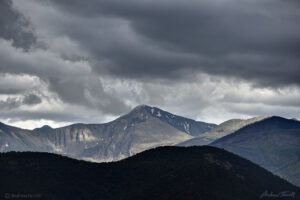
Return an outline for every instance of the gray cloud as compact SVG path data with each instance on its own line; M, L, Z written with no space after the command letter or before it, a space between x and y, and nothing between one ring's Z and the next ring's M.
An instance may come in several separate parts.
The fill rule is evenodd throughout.
M20 103L20 101L16 98L9 98L5 100L1 100L0 103L0 107L2 110L6 110L9 109L9 110L14 108L19 107Z
M214 0L188 1L170 0L155 0L151 1L139 0L108 0L83 2L79 0L50 0L46 1L30 0L25 1L17 0L0 2L0 97L0 119L7 119L11 122L43 119L58 122L101 122L129 111L133 107L141 103L158 106L179 114L205 121L218 122L234 117L250 117L256 115L274 114L295 117L299 117L300 73L300 3L295 0Z
M12 7L12 1L10 0L2 0L0 3L0 37L4 38L8 40L12 40L14 46L23 48L23 49L27 50L36 42L36 38L33 32L33 27L30 26L30 23L22 14Z
M47 45L47 41L40 40L39 42L44 44L46 49L37 48L29 50L28 48L35 42L35 36L30 32L26 32L26 28L34 26L20 13L10 1L4 1L1 8L8 10L8 13L2 12L2 18L5 23L1 23L1 30L7 29L6 35L0 35L4 40L0 40L0 55L1 59L0 68L0 72L8 74L15 74L19 75L26 74L36 76L48 85L48 89L56 94L64 103L75 104L89 108L96 109L101 113L118 115L125 112L130 109L123 101L104 91L100 78L96 75L91 74L89 63L85 59L84 54L80 55L82 53L74 51L70 48L74 47L72 42L65 41L69 38L58 41L68 45L71 43L71 46L63 47L59 45L54 46L54 50L58 50L58 54L46 48L53 48L52 44ZM8 85L2 87L2 94L24 93L24 88L14 85L10 89ZM14 106L7 106L9 102L3 103L3 106L12 108ZM17 49L13 47L20 47L23 49ZM8 43L6 40L12 40ZM23 51L24 49L29 51Z
M102 34L98 37L99 41L95 43L97 36L93 35L102 32L99 27L89 27L92 31L88 34L92 37L87 37L75 28L69 36L80 41L92 54L95 61L94 68L100 72L107 71L111 74L134 78L145 78L152 76L172 79L177 78L184 79L186 74L196 72L203 72L215 75L236 77L249 80L259 85L270 86L282 86L294 84L300 85L300 61L299 57L300 49L300 5L298 1L268 0L240 1L234 0L226 1L171 1L167 0L161 1L139 1L135 0L123 1L91 1L87 4L80 1L62 1L52 0L53 5L60 9L68 12L69 16L79 16L87 20L101 20L116 19L123 20L124 29L119 28L120 34L104 35L103 39L111 41L111 46L102 45ZM129 30L135 37L134 42L126 35ZM104 27L119 26L112 21L110 25ZM83 24L81 19L81 27L89 28Z
M40 83L39 82L39 78L37 77L32 76L23 74L18 75L6 74L8 73L2 74L0 72L0 95L8 95L23 94L31 92L36 90L36 89L41 87Z
M84 61L77 61L73 62L68 60L61 59L51 52L40 49L33 51L25 52L19 49L12 47L9 42L0 40L0 53L1 61L0 70L5 73L18 75L27 74L37 77L48 85L49 90L57 94L62 101L66 103L81 105L101 111L107 114L119 114L129 110L129 107L125 105L123 101L116 98L112 95L104 91L100 78L96 75L92 74L88 62ZM7 93L9 92L5 91L3 92Z
M34 105L38 104L42 102L41 98L34 94L31 94L27 95L23 98L22 103L26 105Z
M14 97L12 98L10 97L5 100L0 100L0 109L7 110L11 110L16 109L21 106L24 105L34 105L38 104L42 102L41 98L34 94L30 94L22 97Z

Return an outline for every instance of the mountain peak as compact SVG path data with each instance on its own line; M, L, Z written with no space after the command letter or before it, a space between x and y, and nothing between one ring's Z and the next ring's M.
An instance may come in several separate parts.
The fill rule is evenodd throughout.
M281 131L285 131L295 129L300 129L300 122L291 119L287 119L282 117L276 116L271 116L262 120L249 124L234 132L211 143L211 144L215 145L216 144L222 143L225 141L229 141L237 139L235 138L250 137L250 138L261 134L263 133L266 134L264 135L273 133L275 131L276 134L279 134L283 132ZM279 132L277 131L280 130Z
M192 136L198 136L208 131L217 125L198 121L176 115L156 107L143 104L136 106L131 112L121 118L128 118L128 117L133 120L138 120L139 122L144 121L145 121L150 118L149 117L158 119L170 125L175 128Z
M129 113L136 113L140 114L141 113L148 114L156 118L158 118L162 119L166 117L172 117L172 118L176 116L177 115L173 115L173 114L156 107L149 106L144 104L142 104L137 106Z
M160 118L166 115L173 116L175 116L174 115L163 110L159 108L150 106L143 104L137 106L128 114L141 116L146 115L144 116L148 115L152 116L156 118Z
M264 119L260 121L261 122L257 124L260 125L264 125L268 127L269 128L279 128L284 129L299 128L300 126L300 122L292 119L288 119L278 116L271 116L269 117Z
M46 125L42 126L43 127L33 129L33 131L46 131L54 129L52 127L48 125Z
M132 111L141 110L147 109L148 108L152 108L150 106L143 104L141 104L137 106L132 109Z
M52 127L48 125L45 125L40 128L47 129L52 129Z
M133 117L136 116L142 116L146 115L149 109L150 107L151 109L151 107L144 104L140 104L142 105L139 105L135 107L126 115L124 116L128 116L129 115Z

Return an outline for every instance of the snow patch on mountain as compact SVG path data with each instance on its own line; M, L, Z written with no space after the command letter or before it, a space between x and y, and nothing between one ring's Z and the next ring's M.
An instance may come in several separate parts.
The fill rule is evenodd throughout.
M156 116L159 117L161 117L162 116L159 110Z
M184 125L184 128L187 133L190 133L189 126L190 125L186 122L182 125Z
M154 114L154 108L151 108L151 113Z

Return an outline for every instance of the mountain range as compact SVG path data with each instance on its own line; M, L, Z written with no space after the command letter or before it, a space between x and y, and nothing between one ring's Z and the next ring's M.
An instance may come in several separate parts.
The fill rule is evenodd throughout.
M75 124L60 128L53 129L48 126L46 126L32 130L26 130L6 125L2 123L0 125L0 151L4 152L11 151L27 151L50 152L66 155L75 158L89 160L97 162L119 160L135 154L150 148L160 146L173 145L200 135L210 130L217 125L201 122L175 115L157 108L144 105L140 105L127 114L111 122L103 124Z
M270 195L279 195L271 199L299 199L300 189L293 185L245 159L221 149L207 146L201 147L160 147L145 151L122 161L107 163L94 163L77 160L54 154L31 152L16 152L0 153L0 195L5 194L6 199L21 195L43 199L53 199L58 200L62 199L111 200L119 199L126 200L136 199L153 200L179 199L192 200L210 200L214 199L223 200L239 200L270 199Z
M245 120L239 119L233 119L217 125L209 123L201 122L175 115L155 107L142 105L135 108L130 112L122 116L111 122L103 124L73 124L65 127L57 128L53 128L46 126L32 130L21 129L0 123L0 152L19 151L48 152L64 155L73 158L97 162L117 161L134 155L143 151L160 146L194 146L209 145L225 149L249 160L259 165L294 184L300 186L300 122L296 120L290 120L279 117L258 117Z

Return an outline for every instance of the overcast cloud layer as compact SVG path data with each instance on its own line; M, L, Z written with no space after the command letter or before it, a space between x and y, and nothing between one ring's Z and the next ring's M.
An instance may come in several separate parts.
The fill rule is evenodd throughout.
M10 124L30 128L48 124L55 127L77 122L96 123L105 122L127 112L139 103L157 106L177 114L204 121L218 123L231 118L244 118L262 115L278 115L290 118L300 118L300 4L298 0L190 0L183 1L175 0L103 0L99 1L63 0L49 0L45 1L31 0L2 0L0 4L0 120Z

